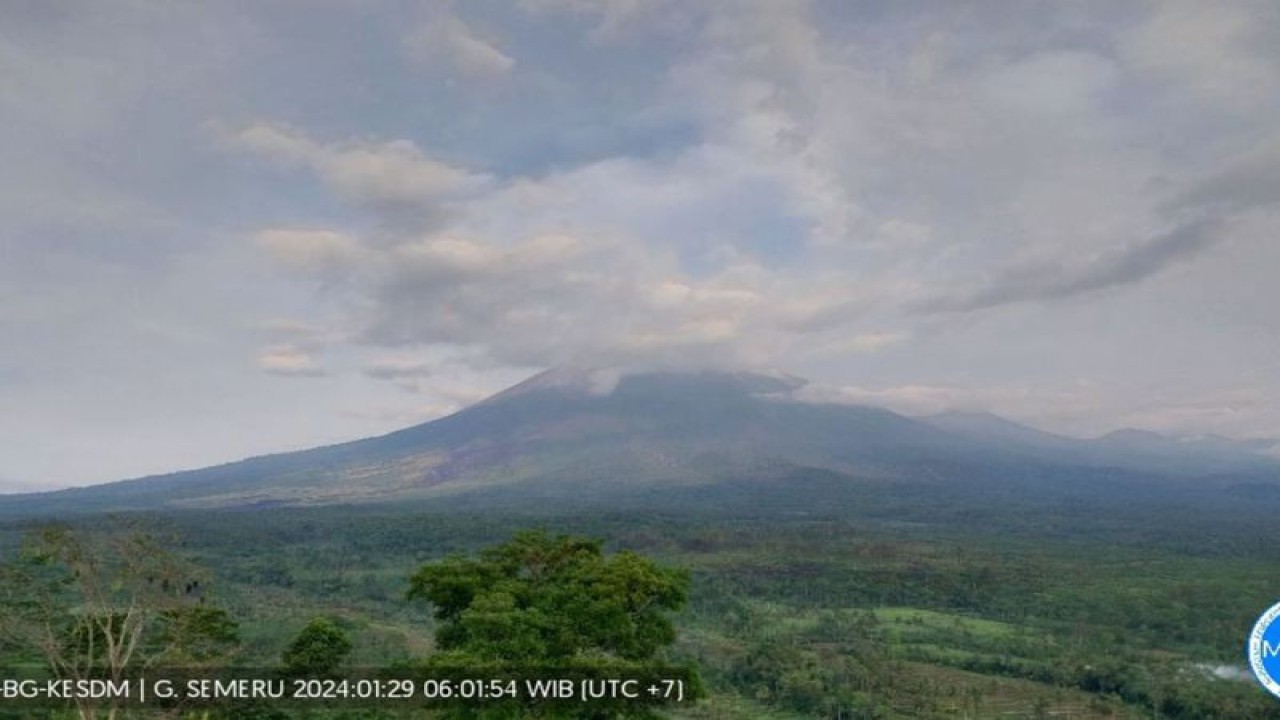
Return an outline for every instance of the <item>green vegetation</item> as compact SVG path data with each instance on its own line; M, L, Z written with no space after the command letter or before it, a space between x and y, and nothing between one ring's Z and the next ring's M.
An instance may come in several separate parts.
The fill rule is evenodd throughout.
M623 512L568 516L441 513L412 508L315 508L264 512L170 514L147 522L182 531L178 554L208 569L220 601L240 627L239 666L278 668L285 651L340 634L351 641L344 667L415 667L459 653L469 661L502 663L517 647L538 657L652 657L699 666L707 696L697 703L663 712L672 717L703 718L1265 718L1280 717L1280 705L1253 682L1216 678L1207 667L1243 668L1241 649L1252 620L1280 595L1280 553L1258 539L1254 517L1173 508L1094 512L1065 508L999 513L917 505L910 515L869 512L727 514ZM585 600L613 569L617 577L631 577L662 612L628 626L626 604ZM383 705L366 715L397 717L409 712ZM319 657L342 643L315 642ZM561 533L604 539L592 542L562 538ZM100 521L86 520L82 532L99 531ZM307 629L321 615L328 630ZM671 617L675 643L661 620Z
M342 665L347 661L353 646L348 634L328 618L319 617L312 620L299 634L282 654L285 674L291 677L325 677L337 675Z
M201 572L165 548L159 538L138 528L122 527L95 533L81 533L63 525L49 525L28 532L18 553L0 567L0 635L15 652L12 660L21 665L43 667L55 678L76 683L96 679L118 682L154 666L165 665L194 669L217 664L228 657L239 641L235 624L224 610L206 604ZM119 703L114 700L76 697L76 708L80 718L116 717Z
M504 679L571 678L578 680L638 677L679 678L696 689L696 674L685 668L657 664L658 654L675 641L676 633L668 614L685 605L689 581L686 573L660 567L630 550L605 557L600 541L563 535L556 538L540 531L524 531L507 543L482 551L477 558L454 556L422 566L410 579L409 598L429 601L435 618L437 651L424 666L432 676L474 677L480 674ZM449 716L499 718L541 717L556 718L654 717L649 707L608 697L585 705L579 698L560 703L524 696L499 703L491 702L478 714L473 701L454 702Z
M659 567L633 552L625 551L606 559L598 541L564 536L553 538L540 531L520 532L511 542L483 551L478 558L453 557L423 566L411 577L408 597L430 601L438 624L436 635L439 650L473 661L534 661L542 663L561 663L600 658L634 661L650 660L662 648L675 641L675 631L665 612L680 609L687 597L688 575Z

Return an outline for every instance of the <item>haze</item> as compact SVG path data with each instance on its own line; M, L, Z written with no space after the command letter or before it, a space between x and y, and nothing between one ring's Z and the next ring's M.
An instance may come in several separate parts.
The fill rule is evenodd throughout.
M879 404L914 414L955 408L988 410L1056 432L1086 436L1128 426L1175 433L1280 437L1280 242L1280 7L1272 2L933 3L625 0L524 0L520 2L8 2L0 10L0 488L81 485L367 436L442 415L550 366L778 368L813 380L812 399Z

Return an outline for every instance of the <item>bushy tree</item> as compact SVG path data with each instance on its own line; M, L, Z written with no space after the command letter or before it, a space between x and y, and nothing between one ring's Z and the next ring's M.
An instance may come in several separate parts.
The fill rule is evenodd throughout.
M436 644L441 652L430 660L434 668L502 668L507 672L526 670L528 674L581 672L601 677L649 672L660 652L675 641L676 635L669 613L686 603L689 580L686 572L662 567L630 551L606 556L596 540L526 530L504 544L482 551L478 557L455 557L422 566L411 578L410 598L429 601L437 621ZM608 703L580 704L575 709L524 706L517 709L491 704L489 715L496 717L648 717L648 709ZM697 691L696 675L681 667L691 694ZM461 707L459 715L475 715L478 711Z
M282 655L286 673L292 676L329 676L335 674L345 662L353 648L352 642L345 631L328 618L318 617L309 622L292 642Z

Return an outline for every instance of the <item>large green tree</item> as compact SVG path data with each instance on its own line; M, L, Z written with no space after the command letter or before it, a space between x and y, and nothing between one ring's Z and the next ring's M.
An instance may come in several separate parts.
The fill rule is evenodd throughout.
M512 673L526 678L566 676L618 677L676 675L686 682L686 697L696 692L697 679L690 669L659 663L661 652L677 638L669 615L685 604L690 579L685 571L662 567L628 550L606 556L599 541L571 536L552 536L540 531L525 531L504 544L483 551L476 557L453 557L421 567L411 578L410 598L429 601L437 621L436 642L440 653L430 661L434 668L451 667L462 673L479 670ZM638 704L607 702L577 703L575 708L525 698L525 702L504 705L489 703L487 711L473 703L461 703L456 715L484 717L650 717L650 710Z

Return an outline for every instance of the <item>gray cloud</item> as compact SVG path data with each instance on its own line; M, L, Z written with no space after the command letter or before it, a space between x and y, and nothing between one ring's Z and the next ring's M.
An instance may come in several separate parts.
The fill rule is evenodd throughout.
M407 241L370 252L361 291L368 302L361 317L363 342L383 346L440 345L481 348L485 355L508 364L541 366L569 362L620 362L690 354L705 362L713 354L730 363L744 326L738 315L759 300L751 291L683 285L665 278L662 263L649 260L622 245L563 235L540 235L512 245L444 236ZM368 368L372 376L404 376L404 368Z
M438 373L438 363L419 361L390 361L384 360L374 362L363 368L362 372L369 377L382 380L399 380L407 378L427 378Z
M919 308L927 312L980 310L1013 303L1051 301L1138 283L1178 263L1187 262L1228 238L1231 220L1258 208L1280 207L1280 143L1269 137L1262 145L1226 162L1223 168L1207 173L1205 177L1157 206L1157 213L1172 218L1183 218L1174 228L1140 243L1115 244L1082 259L1068 254L1046 261L1020 263L1004 269L976 288L938 295L920 302Z
M45 482L105 479L372 434L449 410L549 364L778 366L876 402L955 403L1059 421L1078 433L1124 421L1168 429L1275 435L1280 429L1273 360L1280 352L1276 195L1280 195L1280 23L1274 3L1001 4L631 0L522 0L519 4L315 2L302 14L269 4L23 4L2 6L0 176L0 407L0 436L15 439L0 474Z
M1173 199L1167 206L1170 211L1197 211L1233 214L1259 208L1280 206L1280 132L1244 152L1242 157L1235 158L1222 169L1213 173Z
M925 312L981 310L1014 303L1058 300L1136 283L1162 271L1177 262L1188 260L1220 241L1224 222L1220 218L1189 222L1150 240L1114 250L1081 261L1064 258L1046 262L1029 263L1008 268L976 290L927 299L918 306Z
M873 352L912 337L910 312L978 311L1010 304L1061 300L1130 286L1198 257L1223 240L1228 208L1205 205L1210 192L1245 202L1236 188L1202 183L1201 199L1172 209L1147 188L1168 169L1155 152L1112 154L1115 145L1135 141L1108 105L1129 81L1124 59L1141 55L1144 71L1174 72L1173 64L1157 60L1163 13L1137 25L1126 55L1110 56L1095 47L1050 46L1014 54L1023 38L994 36L988 52L1006 55L1000 63L967 66L941 29L917 44L890 84L869 71L867 60L824 35L816 5L762 5L759 15L708 5L703 45L671 68L663 102L676 103L700 123L703 142L661 162L611 158L539 177L495 179L459 166L444 166L406 141L339 141L325 146L267 124L241 134L263 153L309 160L311 169L347 200L386 197L419 183L424 201L452 193L449 218L428 232L337 247L316 237L289 247L295 261L338 266L361 277L356 293L363 302L355 337L374 346L455 345L476 348L497 361L534 366L564 362L771 362L805 344L808 354ZM791 221L793 237L756 237L726 222L746 208L716 205L755 186L769 188L748 211L764 210L757 226ZM537 5L605 19L622 11L560 2ZM1201 49L1204 61L1230 49L1231 25ZM642 19L657 5L629 8L627 24ZM435 31L466 29L442 15ZM704 226L723 233L708 248ZM940 168L948 182L920 181ZM351 162L362 172L336 171Z

